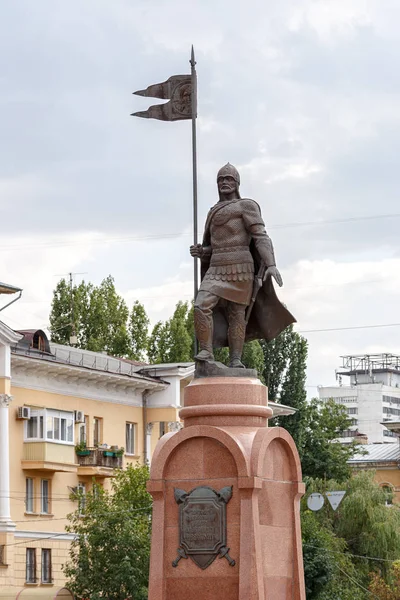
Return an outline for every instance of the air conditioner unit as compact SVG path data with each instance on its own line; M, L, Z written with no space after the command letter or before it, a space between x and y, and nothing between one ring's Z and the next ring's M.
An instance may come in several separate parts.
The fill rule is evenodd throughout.
M31 411L30 407L24 406L20 407L18 407L18 409L17 418L23 420L29 420L31 416Z
M75 423L85 423L85 418L84 413L85 412L76 410L75 412L74 410L74 419Z

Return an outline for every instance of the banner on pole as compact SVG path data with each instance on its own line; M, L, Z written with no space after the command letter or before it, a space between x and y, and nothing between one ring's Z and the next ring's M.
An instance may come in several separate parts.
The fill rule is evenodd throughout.
M136 95L163 99L167 99L170 101L163 104L150 106L147 110L136 112L131 115L143 118L150 118L167 121L171 121L192 119L192 94L196 94L195 86L191 75L176 75L170 77L167 81L160 83L151 85L144 90L139 90L133 93Z

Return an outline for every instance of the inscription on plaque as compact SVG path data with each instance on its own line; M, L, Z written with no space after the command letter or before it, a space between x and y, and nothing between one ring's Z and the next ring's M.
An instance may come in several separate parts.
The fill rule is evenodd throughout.
M227 545L227 535L226 506L232 496L232 486L222 488L219 492L207 486L199 486L188 493L175 487L175 499L179 506L179 520L180 544L177 557L172 564L176 568L181 558L191 558L200 568L205 569L214 561L217 556L226 558L231 566L235 566L235 561L229 555L229 549Z

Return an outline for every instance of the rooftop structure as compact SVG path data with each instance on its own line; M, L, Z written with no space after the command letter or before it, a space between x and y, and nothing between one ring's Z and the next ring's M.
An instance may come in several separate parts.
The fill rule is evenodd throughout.
M396 442L396 432L384 426L393 421L398 421L400 417L400 355L389 353L381 353L379 354L370 354L348 355L342 356L342 367L336 370L337 386L322 386L318 388L320 398L325 399L332 398L337 404L341 404L345 407L351 421L349 428L344 432L339 441L346 443L365 435L370 443L385 443ZM343 385L343 376L350 377L349 385Z

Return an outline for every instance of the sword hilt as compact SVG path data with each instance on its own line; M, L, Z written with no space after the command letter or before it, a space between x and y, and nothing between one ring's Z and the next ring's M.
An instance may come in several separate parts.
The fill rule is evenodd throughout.
M172 566L175 567L177 567L179 562L182 558L187 559L187 556L185 550L182 548L178 548L177 550L178 554L177 558L172 562Z
M218 558L226 558L230 566L235 566L236 562L235 560L230 557L229 552L230 548L229 548L225 546L220 549L220 557Z

